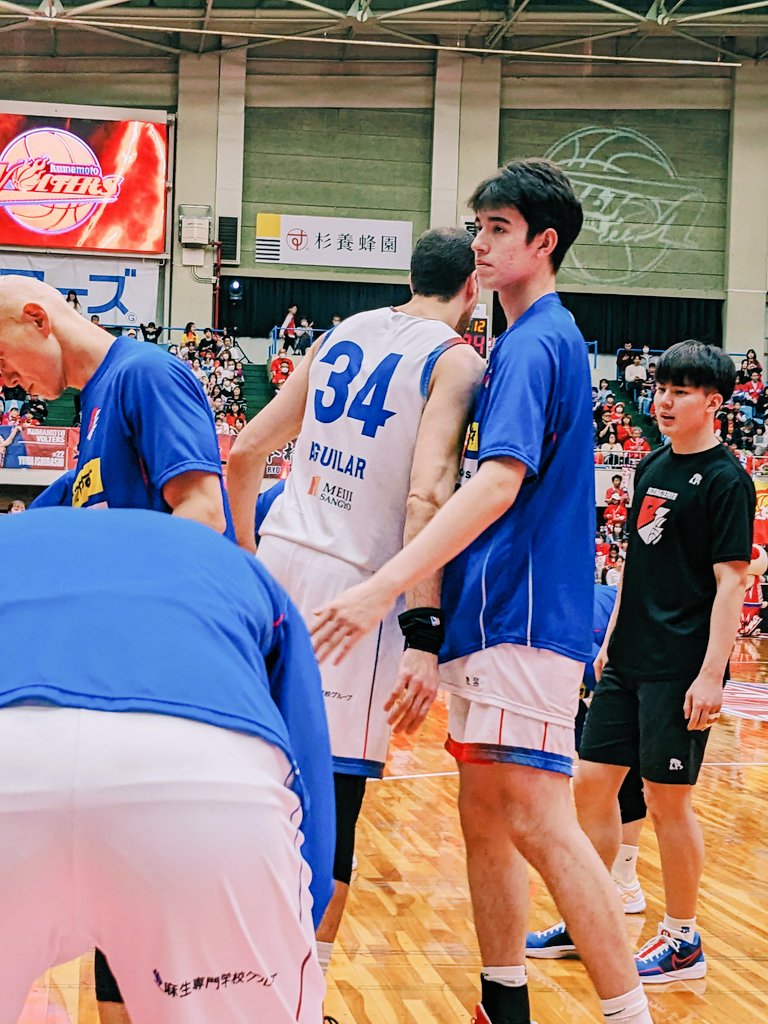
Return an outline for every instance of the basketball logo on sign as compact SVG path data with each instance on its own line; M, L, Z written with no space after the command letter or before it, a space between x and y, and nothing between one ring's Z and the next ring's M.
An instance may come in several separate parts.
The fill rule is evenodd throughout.
M117 175L104 175L96 155L84 141L72 133L58 128L40 128L25 132L11 141L0 155L0 206L19 226L41 234L59 234L80 227L104 204L114 202L118 197L123 178Z

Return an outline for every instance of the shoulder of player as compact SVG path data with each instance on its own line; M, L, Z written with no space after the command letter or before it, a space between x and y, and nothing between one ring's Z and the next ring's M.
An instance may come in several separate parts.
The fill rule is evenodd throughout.
M154 345L146 343L137 343L132 346L130 350L125 353L117 369L118 375L124 379L146 379L150 377L164 377L172 379L188 379L196 380L188 364Z
M433 388L455 380L480 382L485 372L485 362L471 346L457 337L454 342L449 338L445 344L444 350L439 354L433 375L434 383Z
M732 451L720 444L713 452L714 463L706 477L709 486L724 490L741 486L754 493L754 484L752 478Z

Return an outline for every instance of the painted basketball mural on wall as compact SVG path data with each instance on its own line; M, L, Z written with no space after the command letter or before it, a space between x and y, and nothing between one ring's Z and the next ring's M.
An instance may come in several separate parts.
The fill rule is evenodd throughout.
M646 135L629 127L604 127L588 126L568 134L550 146L545 155L562 167L569 177L584 209L584 226L577 242L565 260L572 275L586 283L613 284L637 283L637 278L658 268L665 260L671 249L685 250L691 247L692 233L702 215L706 198L701 189L678 174L670 158L660 146ZM591 259L589 267L578 251L585 246L610 246L610 257L604 268L597 268Z
M0 114L0 244L36 248L75 248L81 250L156 254L164 252L167 154L167 127L163 124L139 121L97 121Z

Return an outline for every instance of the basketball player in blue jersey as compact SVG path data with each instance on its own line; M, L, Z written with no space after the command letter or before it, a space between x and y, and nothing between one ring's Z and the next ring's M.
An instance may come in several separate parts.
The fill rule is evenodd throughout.
M460 488L416 539L370 580L328 605L317 618L316 647L322 657L338 646L337 661L379 620L400 594L447 563L441 594L448 625L441 653L441 680L451 693L448 748L457 759L460 779L459 807L466 846L471 897L483 964L478 1024L528 1024L530 1017L525 956L529 887L527 862L541 874L561 911L599 995L605 1019L623 1024L648 1024L652 1017L624 934L622 909L611 877L577 823L569 786L574 750L574 722L583 670L591 651L595 500L589 366L583 337L557 295L555 274L583 224L581 206L561 169L544 160L512 161L478 187L471 199L478 231L473 244L480 283L498 291L509 327L495 344L476 410Z
M298 436L290 477L260 524L259 558L285 587L308 621L314 608L372 574L426 524L454 490L469 411L483 372L483 361L460 339L478 294L470 235L454 228L430 230L418 240L411 258L412 299L401 307L379 309L350 316L318 340L275 399L242 431L230 455L228 482L238 539L246 548L254 549L254 508L269 452ZM355 830L367 778L382 776L392 727L412 732L420 726L438 689L437 658L441 629L439 572L408 592L397 612L384 617L350 662L339 668L327 665L322 672L334 764L337 814L336 892L317 934L322 964L328 963L346 902L352 870Z
M0 923L0 1019L9 1024L18 1018L30 985L44 970L100 944L116 967L134 1024L256 1024L318 1024L325 987L315 948L314 927L331 895L333 791L330 752L320 680L306 626L283 590L255 560L205 527L142 510L87 517L69 509L53 508L5 518L0 530L0 552L6 572L28 579L23 603L7 589L0 594L0 616L8 636L0 692Z
M200 384L185 365L153 346L138 343L127 336L117 339L80 317L56 290L42 282L17 275L0 278L0 364L5 380L52 399L69 387L81 389L82 419L78 459L68 499L77 508L145 508L196 520L233 537L222 477L222 471L213 418Z
M213 417L200 384L186 365L149 344L138 344L132 336L115 339L97 325L85 321L54 288L34 279L12 275L0 278L0 368L5 380L50 399L57 397L68 387L80 388L82 414L77 467L36 499L37 507L64 503L80 509L137 508L160 511L196 520L234 539ZM96 988L102 1024L126 1024L119 989L99 951L96 955Z

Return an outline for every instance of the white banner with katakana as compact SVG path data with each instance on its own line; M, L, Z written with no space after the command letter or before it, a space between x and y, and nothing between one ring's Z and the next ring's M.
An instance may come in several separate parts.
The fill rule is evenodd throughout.
M411 254L413 226L411 221L397 221L257 213L255 258L257 263L284 263L307 266L409 270Z
M46 282L64 294L72 290L77 294L83 315L89 318L96 313L102 326L133 326L156 319L159 279L159 265L155 262L116 257L112 258L90 258L71 255L29 255L0 251L0 276L12 274L33 277Z

